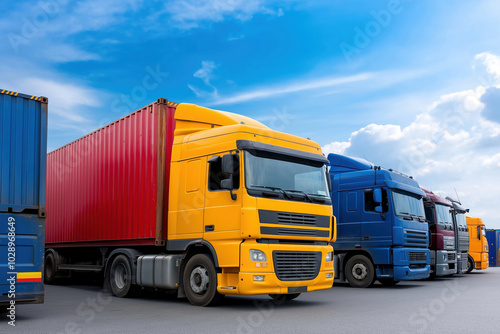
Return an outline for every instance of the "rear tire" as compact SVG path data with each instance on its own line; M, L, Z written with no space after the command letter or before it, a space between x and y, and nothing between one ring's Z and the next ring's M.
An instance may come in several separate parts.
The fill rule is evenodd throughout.
M118 255L113 261L110 269L109 280L110 286L112 291L115 296L123 298L124 297L131 297L135 295L139 290L139 286L132 284L132 271L130 263L128 257L124 255Z
M401 281L395 281L394 279L390 278L379 278L378 280L382 285L387 286L394 286L400 282Z
M294 293L292 294L269 294L269 295L272 299L273 303L278 304L284 303L284 302L292 300L298 297L301 293Z
M206 254L197 254L190 258L187 263L183 273L183 288L188 299L194 306L205 306L214 305L222 299L222 295L217 290L217 274L212 260Z
M48 252L45 258L44 269L44 280L45 284L54 284L56 277L57 272L56 268L56 263L54 255L51 251L49 254Z
M375 279L375 272L374 267L370 259L363 255L355 255L348 260L345 267L345 275L349 283L352 287L359 288L364 288L368 287L372 285Z

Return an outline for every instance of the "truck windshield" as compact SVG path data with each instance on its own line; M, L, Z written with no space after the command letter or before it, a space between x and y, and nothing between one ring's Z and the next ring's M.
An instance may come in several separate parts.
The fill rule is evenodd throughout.
M455 217L456 217L457 225L460 227L465 228L463 229L467 228L466 219L465 214L461 213L457 213Z
M262 152L255 152L244 151L245 181L246 187L250 195L264 197L273 197L282 199L311 202L331 205L326 178L326 171L324 165L320 162L289 158L285 156Z
M424 210L423 201L421 197L416 195L410 195L409 193L405 193L393 190L392 194L394 205L396 215L405 217L416 218L420 220L425 221L425 214Z
M452 220L450 211L450 207L436 203L435 208L436 206L436 211L437 223L439 224L446 225L450 225L452 224Z

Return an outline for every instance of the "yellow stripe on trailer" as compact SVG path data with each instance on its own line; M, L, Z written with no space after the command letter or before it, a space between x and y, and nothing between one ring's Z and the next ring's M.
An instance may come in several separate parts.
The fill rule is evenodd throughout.
M17 275L17 282L41 282L42 274L41 272L18 272Z

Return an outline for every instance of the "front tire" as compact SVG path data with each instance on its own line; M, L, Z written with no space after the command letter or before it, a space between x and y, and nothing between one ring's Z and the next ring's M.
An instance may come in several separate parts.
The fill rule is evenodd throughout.
M113 261L110 270L109 281L113 294L118 297L131 297L135 295L139 290L138 286L132 284L132 271L130 263L128 257L124 255L118 255Z
M372 263L366 256L362 255L355 255L348 260L345 267L345 275L349 283L352 287L359 288L364 288L368 287L372 285L375 279L375 272L374 267Z
M187 263L183 273L183 284L184 290L189 301L196 306L207 306L216 304L223 296L217 292L217 274L215 270L215 267L211 259L206 254L197 254L190 258Z
M468 274L474 269L474 265L473 261L469 256L467 264L467 269L466 273Z

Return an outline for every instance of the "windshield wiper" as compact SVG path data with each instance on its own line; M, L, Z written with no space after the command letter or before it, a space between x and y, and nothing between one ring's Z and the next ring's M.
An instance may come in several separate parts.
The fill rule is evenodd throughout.
M404 219L408 218L412 219L417 216L410 214L412 213L404 212L400 212L397 214L405 216L404 217Z
M329 197L325 196L312 194L308 194L309 196L310 197L315 201L322 203L326 202Z
M304 191L296 190L283 190L286 192L299 193L305 196L303 197L309 201L309 202L313 202L313 201Z
M255 185L250 185L250 187L254 187L261 188L269 189L274 191L278 191L282 193L283 193L284 197L288 199L292 199L290 197L282 188L269 186Z

